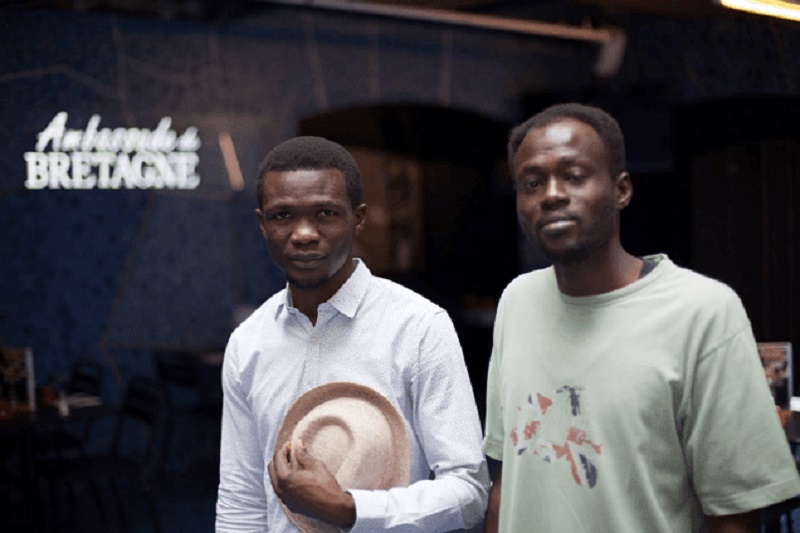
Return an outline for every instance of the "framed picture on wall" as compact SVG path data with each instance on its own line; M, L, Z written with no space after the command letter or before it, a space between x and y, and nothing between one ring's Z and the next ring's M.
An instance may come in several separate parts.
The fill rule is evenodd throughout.
M28 414L36 410L35 383L32 349L0 346L0 418L12 418L21 414Z
M776 405L787 408L793 395L792 342L762 342L757 344L759 356Z

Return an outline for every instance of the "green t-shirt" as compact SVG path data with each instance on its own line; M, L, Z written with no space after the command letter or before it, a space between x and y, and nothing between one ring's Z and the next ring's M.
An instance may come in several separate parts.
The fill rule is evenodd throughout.
M505 290L498 309L488 384L485 454L503 462L500 532L700 532L703 514L720 515L753 510L800 494L800 481L774 409L746 314L736 294L723 284L674 265L665 255L658 255L656 268L649 275L622 289L591 297L569 297L559 292L552 267L519 276Z

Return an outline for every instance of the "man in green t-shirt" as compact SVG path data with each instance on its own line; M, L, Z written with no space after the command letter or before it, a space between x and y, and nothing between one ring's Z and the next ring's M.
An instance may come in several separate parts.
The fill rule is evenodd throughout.
M518 276L505 290L498 306L488 384L485 453L497 462L485 525L486 532L661 532L666 533L759 531L759 509L800 494L800 481L773 406L747 316L736 294L723 284L675 265L664 254L638 258L626 252L620 240L619 216L632 197L632 183L625 169L624 141L617 122L603 110L578 104L563 104L546 109L511 131L508 159L516 188L518 217L523 230L554 266Z

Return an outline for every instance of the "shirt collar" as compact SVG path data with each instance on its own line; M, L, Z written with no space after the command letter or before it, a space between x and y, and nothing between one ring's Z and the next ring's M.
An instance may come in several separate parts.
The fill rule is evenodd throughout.
M351 275L335 294L326 302L342 314L350 318L354 317L361 302L366 294L372 274L364 262L358 258L353 258L356 262L356 267ZM288 283L287 284L284 291L285 296L282 302L278 306L276 317L283 311L293 307L293 303Z

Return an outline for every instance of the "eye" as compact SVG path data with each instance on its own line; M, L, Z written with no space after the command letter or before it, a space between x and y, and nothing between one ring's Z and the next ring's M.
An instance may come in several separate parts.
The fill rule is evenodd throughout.
M334 216L337 214L335 210L329 209L324 209L320 210L319 215L322 217L329 217Z
M570 182L574 183L578 183L582 182L586 179L587 175L583 170L579 169L571 169L564 173L565 179Z
M517 187L518 191L523 192L534 192L540 188L543 181L541 177L533 175L528 175L520 178L517 182Z
M288 212L284 211L280 211L278 212L270 213L268 217L269 220L273 220L280 221L289 219L291 215Z

